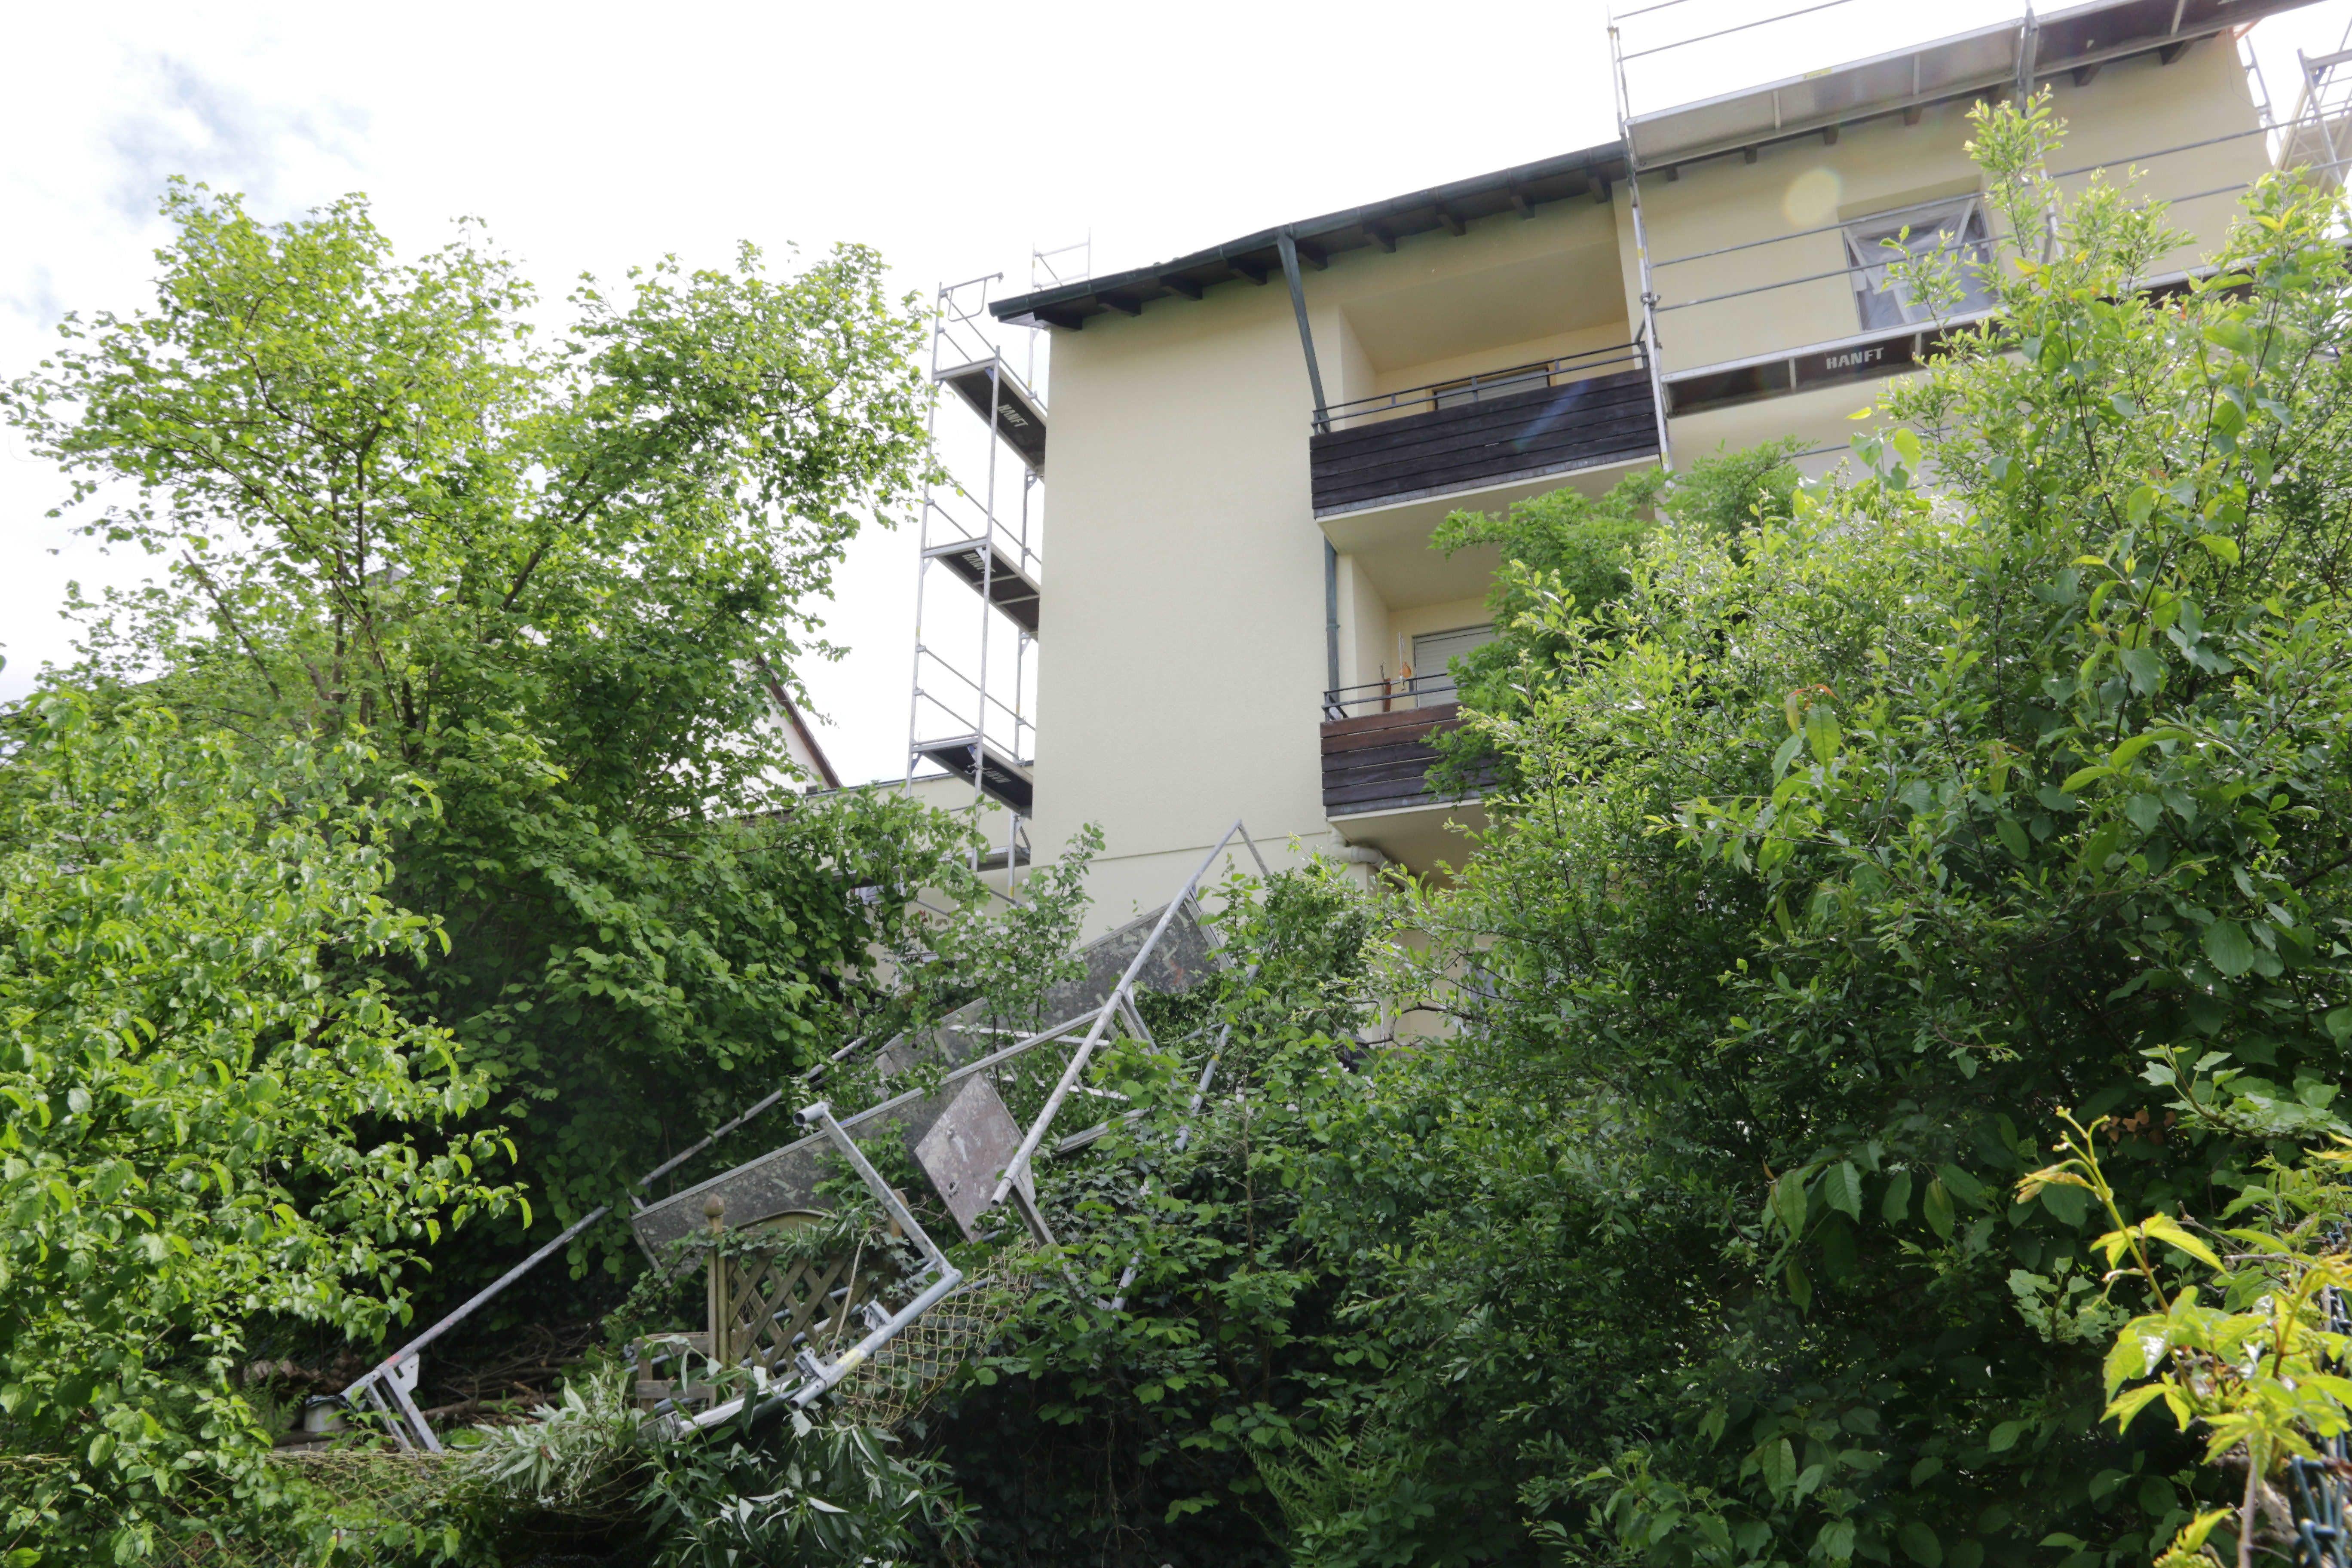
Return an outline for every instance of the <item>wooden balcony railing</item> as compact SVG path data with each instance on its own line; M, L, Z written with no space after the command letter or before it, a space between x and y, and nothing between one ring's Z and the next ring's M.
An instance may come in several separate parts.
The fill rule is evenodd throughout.
M1448 690L1444 701L1410 696L1350 699L1348 693L1327 694L1325 713L1353 716L1327 717L1321 727L1322 790L1326 815L1335 816L1433 805L1451 798L1432 791L1426 776L1440 758L1431 743L1437 734L1461 726L1460 708Z

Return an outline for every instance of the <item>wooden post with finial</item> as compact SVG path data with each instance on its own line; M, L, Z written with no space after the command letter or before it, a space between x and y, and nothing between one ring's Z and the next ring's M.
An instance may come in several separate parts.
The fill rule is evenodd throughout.
M714 1194L706 1200L702 1211L707 1218L712 1244L708 1261L708 1297L710 1352L717 1366L731 1365L735 1359L730 1341L731 1315L728 1294L726 1261L722 1252L725 1205L723 1198Z

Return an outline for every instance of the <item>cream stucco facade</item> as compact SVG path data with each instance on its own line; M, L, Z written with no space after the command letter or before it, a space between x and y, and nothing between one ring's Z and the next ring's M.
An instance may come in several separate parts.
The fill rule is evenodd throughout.
M1424 873L1467 852L1458 830L1482 824L1475 805L1332 803L1333 711L1385 722L1414 699L1332 707L1329 692L1401 678L1416 637L1479 625L1493 555L1440 556L1427 541L1448 510L1493 508L1566 484L1594 493L1656 458L1656 411L1633 348L1644 319L1623 148L1605 148L1256 237L1169 264L1000 308L1055 327L1049 383L1052 575L1040 641L1034 847L1051 856L1088 821L1106 835L1094 881L1097 929L1163 900L1235 817L1277 863L1351 847L1358 865L1391 858ZM1653 261L1737 245L1748 249L1658 268L1660 379L1865 336L1841 226L1895 207L1975 195L1979 182L1965 153L1967 98L1856 116L1853 124L1638 174ZM2071 127L2063 164L2139 165L2196 240L2177 259L2187 268L2221 236L2242 186L2269 167L2262 129L2231 40L2222 35L2056 77L2056 105ZM1864 379L1721 403L1669 420L1677 459L1791 434L1818 447L1842 447L1885 381ZM1615 431L1538 471L1507 471L1511 455L1566 417ZM1491 401L1446 384L1532 364L1551 368ZM1333 428L1375 431L1369 446L1319 434L1302 312ZM1346 463L1396 492L1334 501ZM1466 447L1446 433L1477 420L1523 419ZM1293 284L1272 259L1287 236L1303 259ZM1638 381L1638 414L1597 398ZM1349 410L1416 389L1393 408ZM2158 159L2150 153L2203 140L2211 144Z

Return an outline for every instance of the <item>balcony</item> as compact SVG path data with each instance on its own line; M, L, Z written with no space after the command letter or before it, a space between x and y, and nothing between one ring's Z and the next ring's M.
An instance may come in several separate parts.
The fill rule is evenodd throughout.
M1318 519L1432 497L1648 458L1658 450L1645 351L1637 342L1360 400L1329 408L1310 439L1311 502Z
M1425 776L1439 759L1432 743L1437 735L1461 727L1460 707L1451 680L1442 676L1382 682L1326 693L1320 735L1323 802L1329 818L1440 806L1458 799L1475 799L1485 779L1474 779L1468 795L1442 796L1432 789Z

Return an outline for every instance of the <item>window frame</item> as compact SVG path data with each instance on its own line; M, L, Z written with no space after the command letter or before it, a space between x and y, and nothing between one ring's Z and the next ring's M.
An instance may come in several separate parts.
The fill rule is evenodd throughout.
M1990 293L1968 271L1989 264L1991 258L1990 226L1982 193L1907 205L1844 220L1839 226L1860 326L1865 331L1927 324L1936 319L1932 311L1889 278L1889 268L1898 260L1883 244L1909 231L1902 247L1913 260L1939 253L1958 256L1968 289L1959 314L1990 305ZM1923 243L1930 234L1938 237L1932 245Z

